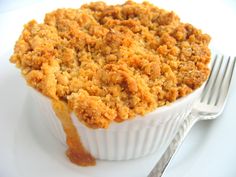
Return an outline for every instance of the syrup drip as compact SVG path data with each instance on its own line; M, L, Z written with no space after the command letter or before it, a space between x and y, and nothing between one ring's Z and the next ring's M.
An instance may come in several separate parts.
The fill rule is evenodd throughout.
M82 166L92 166L96 165L96 161L94 157L86 150L80 140L79 134L78 134L76 129L72 121L72 119L70 115L70 111L71 112L67 105L63 102L58 100L52 100L52 106L55 112L63 127L64 131L66 135L66 140L68 147L66 154L67 156L70 160L72 162L75 164Z

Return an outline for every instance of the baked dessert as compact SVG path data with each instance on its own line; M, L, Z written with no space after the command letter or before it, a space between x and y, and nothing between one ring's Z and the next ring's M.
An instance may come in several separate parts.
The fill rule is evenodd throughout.
M161 106L167 105L199 88L207 78L209 73L208 65L210 58L210 51L208 47L210 37L191 25L181 22L176 14L159 8L147 2L139 3L128 1L121 5L107 5L103 2L95 2L83 5L77 9L58 9L46 15L43 23L39 23L33 20L26 24L22 33L15 46L14 53L10 60L19 67L28 84L51 99L57 115L61 120L68 139L72 140L77 132L71 130L73 126L66 127L66 122L70 122L69 112L73 111L81 122L91 128L108 128L112 122L120 122L134 118L138 115L144 115ZM83 145L78 143L79 136L76 140L68 143L71 150L67 154L76 154L78 147ZM73 162L84 165L84 164L70 158ZM86 161L94 161L91 156Z

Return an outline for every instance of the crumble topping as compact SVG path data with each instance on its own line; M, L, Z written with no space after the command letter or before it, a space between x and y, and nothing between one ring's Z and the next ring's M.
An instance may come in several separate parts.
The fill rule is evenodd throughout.
M58 9L46 15L43 23L39 23L33 20L26 24L22 33L15 46L14 53L10 60L20 68L28 84L53 100L59 100L65 102L84 124L92 128L107 128L112 121L120 122L152 111L158 107L168 104L198 88L207 79L209 72L207 65L210 59L210 51L208 47L210 37L189 24L182 23L176 14L159 8L147 2L139 3L128 1L121 5L108 5L103 2L95 2L84 5L77 9Z

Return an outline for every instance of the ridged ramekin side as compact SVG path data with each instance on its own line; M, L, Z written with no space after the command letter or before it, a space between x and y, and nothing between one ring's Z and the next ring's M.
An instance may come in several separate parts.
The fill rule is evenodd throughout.
M174 106L171 110L156 112L151 113L142 118L140 117L120 123L114 123L107 129L91 129L82 124L74 114L72 114L72 120L80 136L82 142L85 147L96 159L109 160L126 160L139 158L158 151L158 152L162 153L169 144L177 132L181 124L190 111L193 104L196 99L201 92L196 93L186 101L183 101ZM58 139L66 146L66 138L61 124L53 110L49 99L31 88L32 94L44 116L43 120L47 126L55 136Z

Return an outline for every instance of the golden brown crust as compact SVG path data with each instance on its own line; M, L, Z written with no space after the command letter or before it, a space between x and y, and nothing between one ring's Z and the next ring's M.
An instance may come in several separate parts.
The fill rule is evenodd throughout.
M128 1L122 5L109 6L102 2L97 2L82 6L80 9L59 9L47 14L43 23L39 24L33 20L26 25L19 39L16 44L14 53L11 58L11 62L15 63L20 68L28 83L48 97L66 101L76 114L87 126L95 128L107 128L112 121L121 121L132 118L136 115L143 115L155 109L190 93L201 85L207 78L209 71L207 65L210 59L210 51L208 47L210 37L189 24L182 23L175 13L165 11L146 2L140 4Z

